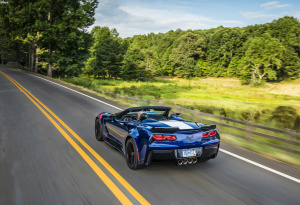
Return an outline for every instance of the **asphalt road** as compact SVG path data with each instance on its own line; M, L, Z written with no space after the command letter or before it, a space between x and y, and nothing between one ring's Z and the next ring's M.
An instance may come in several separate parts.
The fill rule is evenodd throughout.
M129 169L122 154L109 146L105 143L96 141L94 134L94 119L96 115L104 111L113 113L119 111L113 107L54 84L21 71L0 67L0 70L18 82L51 110L98 154L127 182L148 202L152 204L290 204L300 204L300 183L278 175L224 153L220 152L216 159L190 166L176 166L170 163L155 163L144 169L134 171ZM4 75L0 74L0 204L120 204L120 196L113 193L107 184L99 176L95 170L99 168L124 195L130 201L134 204L139 204L139 201L128 186L123 186L119 178L115 178L111 172L61 125L63 131L59 131L54 125L24 93ZM226 150L293 177L300 179L300 170L278 162L263 158L247 151L222 142L221 147ZM63 135L64 130L87 155L85 159ZM122 106L93 95L89 94L91 96L115 106L123 108ZM87 163L87 158L91 158L94 167Z

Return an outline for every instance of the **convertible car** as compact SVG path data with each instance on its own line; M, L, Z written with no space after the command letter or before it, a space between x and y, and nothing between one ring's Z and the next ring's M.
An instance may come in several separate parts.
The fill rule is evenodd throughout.
M220 144L220 135L216 129L216 125L208 125L193 122L182 119L180 113L169 114L171 109L170 107L154 106L145 106L143 107L132 107L118 113L112 114L103 112L98 115L95 120L95 133L97 141L104 141L120 151L125 155L128 167L132 169L142 168L148 165L153 161L164 161L169 160L173 161L178 165L196 164L199 161L206 161L217 156Z

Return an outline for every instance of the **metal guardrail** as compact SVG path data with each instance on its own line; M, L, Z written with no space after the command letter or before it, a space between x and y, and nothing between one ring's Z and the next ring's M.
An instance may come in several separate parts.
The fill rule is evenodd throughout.
M295 149L291 148L291 145L294 146L300 147L300 141L295 141L300 139L300 133L295 132L290 130L286 130L275 128L265 126L256 124L246 121L242 121L225 117L202 112L198 110L191 110L178 106L174 106L173 109L183 113L183 116L186 117L205 122L215 124L221 127L221 133L227 134L236 137L251 141L252 142L258 142L274 148L282 150L287 152L296 154L300 155L300 151ZM107 95L113 96L117 98L122 98L133 102L130 102L137 105L139 104L136 102L143 102L147 104L160 105L167 106L159 101L144 100L133 97L123 96L118 94L108 93L103 91L100 93ZM286 146L282 146L262 140L257 139L252 136L253 135L277 141L286 144ZM284 134L287 138L283 138L276 136L260 132L255 131L253 130L257 128L269 132ZM237 126L231 125L224 123L224 121L229 122L236 123L247 128L242 128ZM245 135L234 133L236 132L223 130L222 128L228 128L232 130L245 133ZM206 119L205 117L216 119L217 120ZM191 113L194 115L188 114L184 113Z

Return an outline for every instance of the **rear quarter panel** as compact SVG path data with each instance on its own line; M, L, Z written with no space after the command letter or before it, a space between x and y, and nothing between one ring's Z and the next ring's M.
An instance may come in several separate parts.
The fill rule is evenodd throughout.
M138 125L131 125L127 128L129 129L129 134L126 141L127 141L129 137L132 137L135 141L138 152L139 162L140 165L142 165L145 163L147 151L148 151L149 141L151 134L151 132L146 129L142 126ZM126 143L124 143L124 151L125 149Z

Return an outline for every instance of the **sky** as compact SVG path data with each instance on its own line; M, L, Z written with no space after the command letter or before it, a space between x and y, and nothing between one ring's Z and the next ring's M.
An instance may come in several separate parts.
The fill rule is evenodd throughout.
M171 30L178 30L176 29L186 30L190 29L194 30L214 28L219 26L230 27L244 27L250 25L261 24L266 23L285 16L291 16L300 19L300 0L294 0L265 1L261 0L184 0L109 0L99 0L98 8L96 10L94 25L90 27L90 31L95 26L107 27L117 29L119 36L123 38L152 33L165 33Z

